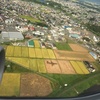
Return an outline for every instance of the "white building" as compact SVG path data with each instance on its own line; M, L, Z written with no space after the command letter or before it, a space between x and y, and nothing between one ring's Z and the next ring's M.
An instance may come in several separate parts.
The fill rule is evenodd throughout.
M21 32L2 32L1 35L2 35L2 39L15 40L23 40L24 38Z

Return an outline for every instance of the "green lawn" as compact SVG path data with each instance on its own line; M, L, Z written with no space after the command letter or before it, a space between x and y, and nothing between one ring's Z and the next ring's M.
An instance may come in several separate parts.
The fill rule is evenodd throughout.
M56 43L56 48L57 46L58 50L65 50L72 51L71 47L67 44L69 43Z
M41 23L41 21L37 19L30 16L20 15L19 14L20 17L28 20L31 22L35 23L36 22Z

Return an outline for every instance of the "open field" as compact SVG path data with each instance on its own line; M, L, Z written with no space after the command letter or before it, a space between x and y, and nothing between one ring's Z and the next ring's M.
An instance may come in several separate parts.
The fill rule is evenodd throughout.
M29 59L29 67L30 65L29 69L37 72L38 71L37 60L35 59Z
M49 58L49 55L47 49L41 49L42 51L43 58Z
M21 55L22 51L20 46L15 46L14 49L14 56L17 57L21 57Z
M84 62L77 61L76 62L84 73L85 74L89 74L89 72L86 67L83 63Z
M43 59L37 59L38 71L41 73L46 73L46 71L45 64Z
M19 65L29 69L29 59L27 58L19 58L11 57L7 57L8 60L13 62Z
M14 46L8 46L6 49L6 56L13 56L14 54Z
M69 45L68 43L56 43L56 46L58 50L65 50L72 51L72 50Z
M84 74L84 73L76 62L77 61L70 61L71 64L75 70L77 74Z
M88 50L81 46L77 44L69 44L69 45L72 49L74 51L87 52L88 52Z
M40 44L38 40L34 40L35 48L40 48Z
M41 97L46 96L52 92L52 90L51 85L49 80L41 76L34 74L26 73L28 74L22 74L21 77L21 83L20 92L20 96L29 97L27 96L31 97L29 96L36 97L36 96Z
M49 49L47 49L48 51L49 57L52 59L56 59L55 55L54 54L53 50Z
M35 48L36 58L42 58L42 53L41 49L37 48Z
M41 22L41 21L37 19L30 16L20 15L20 17L28 20L31 22L35 23L36 22Z
M19 92L20 88L20 74L6 73L5 72L3 76L2 83L0 85L0 96L18 96L20 91Z
M54 52L56 56L57 59L72 60L79 60L83 61L84 60L91 61L95 61L89 53L76 52L70 51L64 51L58 50L54 50Z
M36 57L35 53L35 49L33 48L29 48L29 57L31 58L35 58Z
M74 70L69 61L59 60L58 61L58 62L60 66L62 74L76 74Z
M45 60L45 62L46 68L48 73L61 73L61 71L57 61L55 60Z
M29 57L29 52L28 47L22 47L22 57Z

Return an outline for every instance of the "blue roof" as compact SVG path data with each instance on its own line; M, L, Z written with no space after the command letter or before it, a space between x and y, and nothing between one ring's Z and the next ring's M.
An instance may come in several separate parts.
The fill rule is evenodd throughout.
M97 59L97 55L93 52L90 52L90 53L94 59Z

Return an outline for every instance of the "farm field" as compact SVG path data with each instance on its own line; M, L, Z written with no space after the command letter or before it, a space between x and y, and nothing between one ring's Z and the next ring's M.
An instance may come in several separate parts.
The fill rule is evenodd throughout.
M46 68L48 73L61 73L61 71L57 61L55 60L45 60L45 62Z
M91 61L95 61L89 53L76 52L70 51L66 51L58 50L54 50L54 52L56 56L57 59L72 60L78 60L83 61L84 60Z
M65 50L72 51L72 50L68 43L56 43L57 49L60 50Z
M22 51L21 49L22 53L22 57L29 57L29 52L28 47L22 47Z
M21 57L22 51L20 46L15 46L14 49L14 57Z
M6 49L6 56L13 56L14 54L14 46L8 46Z
M42 58L43 56L42 57L42 53L41 49L37 48L35 48L36 58Z
M27 58L21 58L11 57L7 57L7 61L8 60L15 63L28 69L29 69L29 59Z
M35 53L35 49L33 48L29 48L29 57L31 58L35 58L36 57Z
M0 96L18 96L20 91L20 74L17 74L13 73L15 74L11 73L4 73L3 77L2 82L0 85Z
M84 52L88 52L88 50L81 46L77 44L69 44L69 45L73 51L77 51Z
M40 48L40 44L38 40L34 40L35 48Z
M84 74L84 73L76 62L77 61L70 61L71 64L75 70L77 74Z
M37 59L38 71L41 73L46 73L46 71L45 64L43 59Z
M28 73L26 74L22 74L21 77L21 81L20 92L20 96L24 97L22 96L29 97L27 96L31 97L29 96L37 97L35 96L41 97L46 96L52 92L52 90L51 85L49 80L41 76L34 74Z
M29 59L29 67L30 65L29 69L33 71L37 72L38 70L37 60L35 59Z
M69 61L62 60L58 60L58 62L60 66L62 74L76 74L75 70L74 70Z
M49 55L47 49L41 49L42 51L43 58L49 58Z
M51 59L56 59L55 55L53 51L54 50L48 49L47 48L49 56Z
M76 62L84 73L85 74L89 74L89 72L86 67L83 63L84 62L77 61Z

